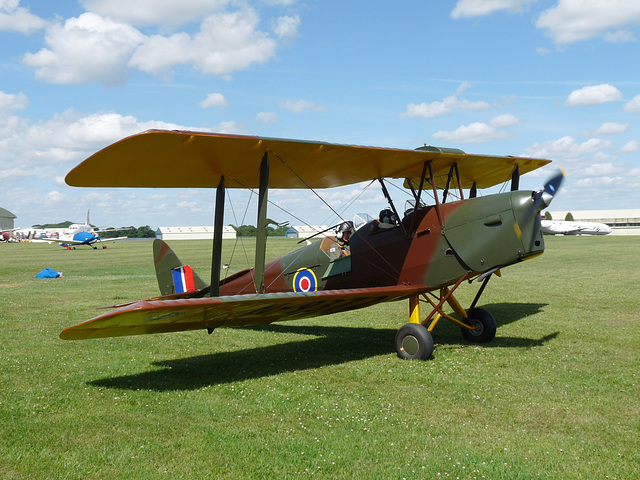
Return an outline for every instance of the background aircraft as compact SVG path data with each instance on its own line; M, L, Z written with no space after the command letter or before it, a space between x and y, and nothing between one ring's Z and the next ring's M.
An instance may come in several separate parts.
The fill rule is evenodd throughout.
M607 225L602 223L590 222L562 221L550 220L542 219L541 222L543 233L548 234L577 235L606 235L611 233L612 229Z
M461 151L427 146L409 150L354 146L244 136L172 131L148 131L119 141L88 158L69 173L65 181L72 186L169 187L216 187L216 196L211 281L208 286L188 266L184 266L165 242L154 241L154 259L161 297L114 306L115 310L64 330L59 336L65 340L204 329L211 333L215 328L262 324L354 310L381 302L409 299L409 323L399 329L394 340L399 357L409 359L428 359L434 348L431 332L442 317L459 325L464 337L471 342L488 342L494 338L497 326L492 314L476 306L490 278L502 268L539 255L545 250L539 212L550 203L565 176L561 173L551 178L541 190L518 191L520 175L550 163L541 159L468 155ZM313 190L367 181L377 180L392 212L346 229L351 235L347 245L341 227L335 237L327 237L265 264L268 188L304 188ZM255 266L221 279L222 230L226 188L258 189L258 209ZM412 199L412 207L400 215L386 187L387 178L401 178ZM476 280L481 286L467 310L452 295L459 286ZM477 191L511 179L511 192L477 197ZM420 313L420 302L431 312L423 319ZM424 202L428 190L432 192L432 203ZM447 303L456 316L444 312ZM148 158L153 158L154 169L149 168ZM470 189L466 200L463 189Z
M45 230L34 228L14 228L14 229L2 231L0 241L5 242L26 242L35 243L44 242L51 243L53 242L42 239L47 237Z
M89 215L90 211L88 209L86 223L82 224L72 224L67 228L62 230L54 241L58 241L61 247L74 248L77 246L89 246L96 250L97 248L96 244L102 244L109 242L126 239L128 237L119 237L104 239L103 240L90 224ZM105 244L101 248L106 249Z

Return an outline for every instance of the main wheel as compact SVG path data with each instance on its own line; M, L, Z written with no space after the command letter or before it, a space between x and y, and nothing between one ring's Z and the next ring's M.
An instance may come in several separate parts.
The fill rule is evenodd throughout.
M486 310L479 308L474 308L468 312L468 317L466 321L469 325L477 327L473 330L461 327L463 337L470 342L479 343L484 343L492 341L495 337L497 329L496 322L493 316Z
M433 340L429 331L421 324L409 323L401 327L397 332L395 338L395 344L398 356L403 359L426 359L432 356L434 345Z

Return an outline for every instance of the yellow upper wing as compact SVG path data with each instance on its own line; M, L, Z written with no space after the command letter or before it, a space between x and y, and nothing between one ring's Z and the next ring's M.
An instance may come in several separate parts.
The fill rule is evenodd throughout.
M451 165L457 162L463 188L470 188L475 181L478 188L485 188L507 181L518 164L521 175L545 165L551 161L527 158L469 155L459 150L432 148L414 150L342 145L327 143L195 132L150 130L124 139L105 148L90 157L70 171L66 178L68 185L92 187L175 187L186 188L217 187L224 174L227 188L257 188L259 183L257 171L264 154L268 151L270 162L269 188L322 188L335 187L380 178L415 178L421 176L425 161L431 160L438 186L442 188Z

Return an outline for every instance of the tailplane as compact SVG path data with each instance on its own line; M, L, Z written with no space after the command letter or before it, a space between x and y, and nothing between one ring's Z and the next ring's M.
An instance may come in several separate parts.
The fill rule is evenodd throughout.
M180 260L166 242L156 239L153 244L153 253L157 279L161 295L171 295L177 293L182 293L202 290L208 286L189 265L182 265Z

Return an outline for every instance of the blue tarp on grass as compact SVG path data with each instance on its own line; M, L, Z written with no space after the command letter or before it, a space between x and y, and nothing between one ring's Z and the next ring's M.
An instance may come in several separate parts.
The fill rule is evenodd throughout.
M54 270L50 268L46 268L39 272L36 276L36 278L57 278L62 276L62 273L57 272Z

